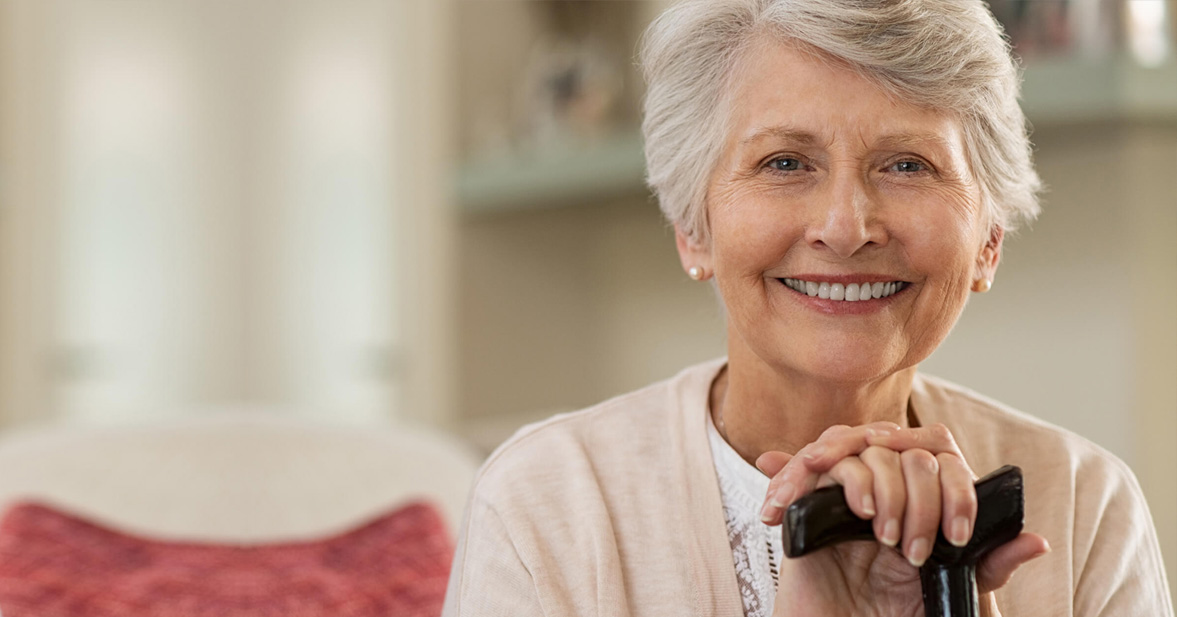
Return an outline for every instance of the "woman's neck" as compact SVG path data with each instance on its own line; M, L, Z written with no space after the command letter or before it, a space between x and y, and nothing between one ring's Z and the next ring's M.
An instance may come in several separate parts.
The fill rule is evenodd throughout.
M906 369L879 380L861 384L832 383L797 375L783 374L764 365L729 357L729 363L712 383L710 401L713 418L723 437L746 460L752 464L765 451L783 451L792 454L817 439L829 426L840 425L854 426L880 421L887 421L908 427L908 405L915 368Z

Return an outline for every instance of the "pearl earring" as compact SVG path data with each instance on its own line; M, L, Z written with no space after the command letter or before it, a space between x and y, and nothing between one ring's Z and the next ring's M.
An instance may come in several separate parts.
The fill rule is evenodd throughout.
M705 275L705 272L703 268L698 266L691 266L687 271L689 277L694 280L698 281L703 279Z
M989 278L977 279L979 280L974 281L973 287L973 291L980 293L984 293L989 291L992 286L992 282Z

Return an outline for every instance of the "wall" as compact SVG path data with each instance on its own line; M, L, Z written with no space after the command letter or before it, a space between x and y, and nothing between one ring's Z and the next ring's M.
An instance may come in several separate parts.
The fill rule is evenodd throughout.
M53 79L38 67L44 62L54 62L59 52L52 45L51 5L40 2L10 2L0 5L0 97L0 300L0 404L0 423L16 423L44 417L53 386L54 356L46 341L52 336L53 280L45 274L53 266L55 250L54 212L43 205L53 197L57 179L53 165L58 132L47 129L55 112Z
M437 374L416 352L432 344L404 336L413 315L400 292L424 284L404 276L407 264L445 243L403 247L404 224L429 224L429 215L405 214L396 206L420 200L445 210L436 146L406 153L405 146L438 139L436 129L420 136L419 124L437 104L405 101L436 90L404 87L411 78L424 83L437 53L423 43L434 41L427 3L293 1L123 2L8 0L0 4L0 224L0 424L30 421L133 422L245 403L263 403L342 421L381 422L405 408L404 402L440 399L406 392L407 375ZM414 11L411 24L398 11Z
M691 282L680 269L672 235L653 202L637 197L606 204L496 216L467 218L461 226L460 274L461 408L466 417L488 419L521 415L520 420L578 408L670 376L690 363L724 354L723 326L711 287ZM483 442L504 436L496 433L493 437L476 437Z

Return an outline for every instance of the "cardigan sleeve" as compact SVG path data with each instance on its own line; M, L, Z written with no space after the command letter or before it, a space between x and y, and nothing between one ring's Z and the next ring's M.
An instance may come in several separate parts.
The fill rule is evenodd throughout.
M1102 491L1083 491L1087 496L1076 500L1074 539L1075 578L1074 603L1075 615L1081 617L1110 617L1132 615L1147 615L1161 617L1174 617L1173 609L1154 525L1142 492L1132 472L1121 462L1117 460L1111 464L1080 476L1080 481L1089 486L1104 486Z
M441 617L539 617L544 615L532 577L523 562L502 520L490 504L480 499L476 491L469 506L458 542L443 610Z

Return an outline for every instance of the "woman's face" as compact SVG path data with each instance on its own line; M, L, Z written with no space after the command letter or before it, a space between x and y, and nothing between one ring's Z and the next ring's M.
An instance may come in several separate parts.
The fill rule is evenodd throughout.
M707 204L711 238L710 246L693 245L679 232L678 243L684 266L702 265L714 274L729 315L729 353L733 357L753 355L774 369L836 382L865 383L918 364L942 342L959 316L975 279L993 277L1003 234L986 223L979 187L966 161L961 124L952 116L903 103L843 66L780 43L762 43L748 53L732 85L730 130L721 159L709 182ZM871 299L851 301L847 297L864 297L867 283Z

